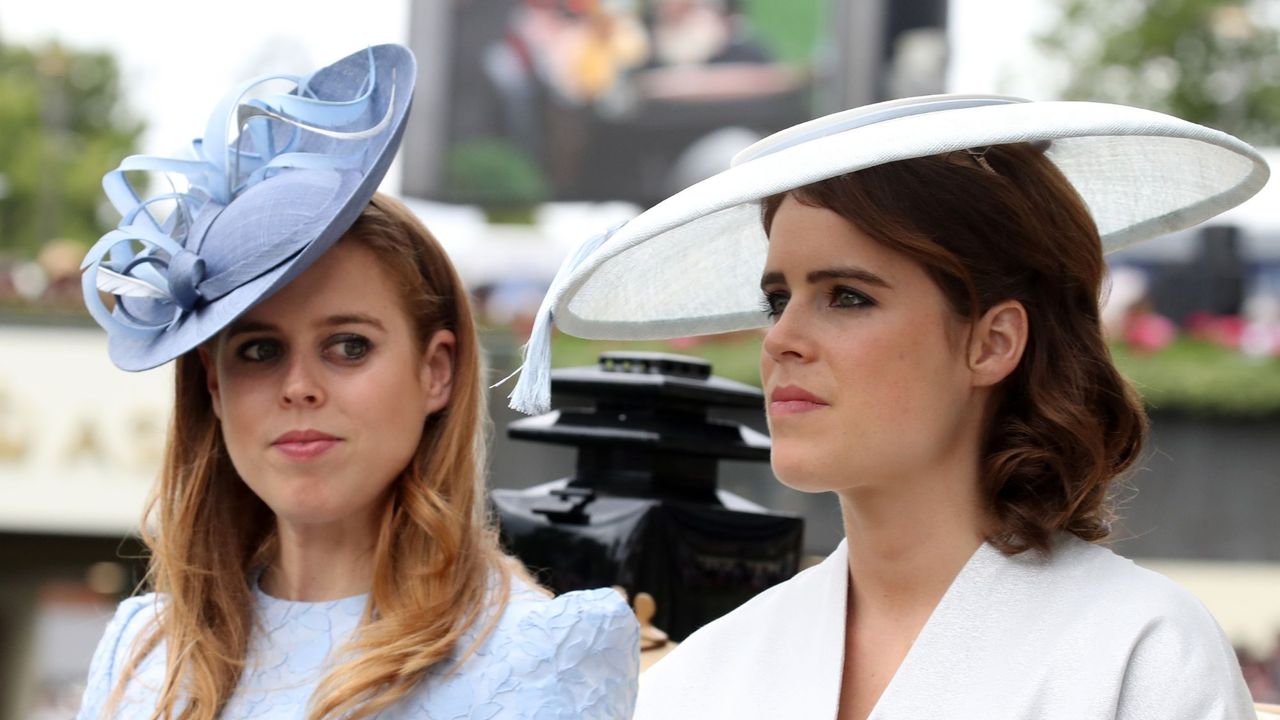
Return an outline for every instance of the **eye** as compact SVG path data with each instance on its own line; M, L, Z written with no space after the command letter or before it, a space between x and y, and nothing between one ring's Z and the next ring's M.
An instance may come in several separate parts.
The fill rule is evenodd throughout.
M372 345L368 339L359 335L350 334L337 336L331 339L327 349L336 354L338 360L347 362L361 360L370 352Z
M765 292L761 300L761 310L771 319L776 319L782 314L790 298L788 293L777 291Z
M829 307L852 308L873 305L874 303L868 296L854 289L844 286L836 286L831 289Z
M247 362L259 363L272 361L280 357L283 351L281 344L277 341L268 339L257 339L243 343L236 351L236 357Z

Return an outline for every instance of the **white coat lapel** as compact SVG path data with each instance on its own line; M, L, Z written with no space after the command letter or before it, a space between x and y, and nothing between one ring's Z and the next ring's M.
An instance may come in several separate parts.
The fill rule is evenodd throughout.
M960 570L918 634L911 647L870 714L867 720L896 720L900 718L923 717L942 712L946 704L933 706L926 715L918 715L919 708L928 707L937 694L934 690L940 677L955 671L955 665L964 665L964 653L984 639L965 632L964 623L958 620L981 610L984 599L988 600L993 588L990 583L1003 558L998 550L983 542Z

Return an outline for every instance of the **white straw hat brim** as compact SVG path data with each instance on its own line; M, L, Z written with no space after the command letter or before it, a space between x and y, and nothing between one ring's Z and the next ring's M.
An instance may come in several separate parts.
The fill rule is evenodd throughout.
M1046 154L1068 178L1090 208L1107 251L1200 223L1254 195L1266 182L1270 170L1255 149L1228 134L1155 112L1124 106L1086 102L1032 102L975 96L936 96L873 106L822 118L767 138L740 155L733 167L668 198L623 226L552 288L554 324L571 335L602 339L657 339L742 330L767 324L757 288L768 247L758 208L760 199L831 177L894 161L996 144L1049 142ZM837 127L849 114L910 103L940 105L944 107L822 134L824 124ZM997 103L947 108L945 104L969 99Z
M674 195L614 231L589 239L563 263L536 316L521 377L511 395L511 406L526 413L544 412L550 405L549 377L552 324L569 334L594 339L660 339L743 330L767 325L759 285L768 247L760 212L761 199L833 177L896 161L1000 144L1031 143L1041 147L1083 198L1098 228L1105 251L1195 225L1246 200L1264 186L1270 171L1254 148L1228 134L1155 112L1124 106L1086 102L1031 102L1017 98L973 95L939 95L886 102L830 115L774 134L738 154L730 168Z

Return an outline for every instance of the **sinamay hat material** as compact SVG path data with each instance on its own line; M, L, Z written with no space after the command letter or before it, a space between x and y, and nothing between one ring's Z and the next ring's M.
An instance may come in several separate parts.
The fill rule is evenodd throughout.
M728 169L664 200L619 228L589 240L562 265L538 313L521 377L511 396L511 407L529 414L549 410L549 343L552 323L571 335L596 339L662 339L764 327L758 285L768 248L758 205L763 198L829 178L889 162L994 145L1025 142L1039 144L1084 199L1097 225L1105 252L1194 225L1244 201L1264 186L1270 171L1260 155L1247 144L1227 134L1160 113L1126 106L1087 102L1037 102L999 96L939 95L886 102L829 115L779 132L740 152Z
M237 317L296 278L344 234L371 199L399 145L414 88L416 63L408 49L398 45L381 45L362 50L304 77L272 75L254 78L231 90L212 112L203 137L194 142L190 158L128 157L102 180L107 196L123 217L118 226L90 249L81 268L86 307L109 334L109 356L118 367L131 371L150 369L185 353L216 334ZM139 197L126 172L157 172L183 184L144 199ZM294 86L287 92L257 96L252 93L283 81ZM98 291L115 296L115 307L108 311ZM164 202L174 207L163 220L154 213Z

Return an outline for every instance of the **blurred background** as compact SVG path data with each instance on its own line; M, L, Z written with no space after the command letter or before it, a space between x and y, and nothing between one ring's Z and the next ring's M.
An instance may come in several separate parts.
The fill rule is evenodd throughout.
M198 14L158 0L118 3L0 0L0 718L64 718L73 714L92 652L115 603L134 590L145 564L133 534L160 457L171 394L169 370L123 374L106 360L105 338L81 307L78 265L88 247L119 220L100 190L100 177L128 153L179 154L201 128L214 99L238 79L266 72L306 72L372 43L406 42L419 58L419 85L404 147L383 188L406 199L445 244L475 296L495 381L515 367L536 306L565 253L578 242L726 166L733 154L775 130L827 112L890 98L946 91L1112 101L1157 109L1232 133L1259 146L1276 166L1280 138L1280 0L1028 0L1018 3L934 0L369 0L359 3L225 0ZM1280 330L1280 193L1274 181L1252 200L1209 224L1114 254L1105 316L1115 358L1149 403L1154 432L1143 464L1120 493L1125 515L1115 549L1185 585L1208 605L1233 640L1257 701L1280 702ZM720 485L765 506L802 515L806 555L829 553L842 535L835 499L788 491L773 480L766 464L724 461ZM757 385L758 335L741 334L626 346L558 337L553 356L559 365L592 365L601 351L622 347L684 353L709 359L717 375ZM523 488L573 473L573 450L506 439L505 389L494 393L493 487ZM741 412L737 419L763 431L760 413Z

